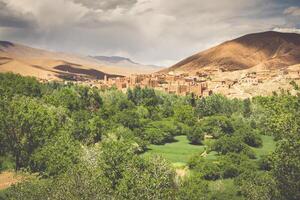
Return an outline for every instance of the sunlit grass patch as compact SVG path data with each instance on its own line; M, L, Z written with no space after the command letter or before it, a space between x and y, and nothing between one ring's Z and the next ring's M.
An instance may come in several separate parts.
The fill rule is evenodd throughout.
M186 164L190 157L195 154L200 153L200 154L204 151L205 147L206 146L200 145L194 145L190 144L186 136L179 136L175 137L175 142L164 144L166 145L150 145L148 146L149 150L143 156L160 155L170 162L174 164L173 165L177 166L181 166Z

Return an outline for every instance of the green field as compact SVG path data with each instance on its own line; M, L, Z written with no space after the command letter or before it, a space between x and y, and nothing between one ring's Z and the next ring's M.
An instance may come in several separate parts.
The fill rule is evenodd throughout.
M270 136L262 135L263 145L261 148L252 148L254 151L258 158L264 155L267 155L271 153L275 150L276 146L276 142L274 141L274 137Z
M210 140L205 142L205 144L205 145L200 145L191 145L188 140L186 136L178 136L174 138L177 141L170 143L168 143L164 145L150 145L148 146L149 150L144 154L142 155L147 156L156 155L160 155L172 163L177 167L184 166L191 156L198 153L203 153L206 147L204 146L213 141ZM252 148L256 154L258 158L262 156L263 155L267 155L275 150L276 146L276 142L275 142L273 137L272 136L268 136L262 135L263 145L261 148ZM212 160L216 159L217 152L210 152L206 157L206 159L212 159Z
M154 155L154 154L163 156L163 157L177 166L184 165L188 161L189 157L193 155L198 153L202 153L204 150L205 146L197 145L191 145L188 140L186 136L178 136L176 137L175 138L176 142L170 143L168 143L164 145L152 145L148 146L149 150L143 155L145 156L149 156Z

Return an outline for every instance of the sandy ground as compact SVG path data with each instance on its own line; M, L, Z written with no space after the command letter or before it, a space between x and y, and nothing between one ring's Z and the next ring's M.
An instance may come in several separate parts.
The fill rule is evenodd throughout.
M0 190L5 189L18 182L22 179L21 175L19 175L14 172L9 171L5 171L5 172L0 173Z

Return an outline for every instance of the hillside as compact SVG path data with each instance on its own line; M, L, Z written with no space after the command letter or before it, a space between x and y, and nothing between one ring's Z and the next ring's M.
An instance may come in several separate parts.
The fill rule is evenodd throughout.
M217 46L189 57L169 68L161 71L162 74L167 73L174 75L195 76L206 82L210 91L214 93L220 93L228 97L249 98L259 95L270 95L274 91L279 91L282 89L292 90L291 81L294 81L300 85L300 35L293 33L282 33L270 31L259 33L249 34L233 40L225 42Z
M300 64L300 35L292 33L282 33L270 31L261 33L250 34L230 41L225 42L220 45L194 55L185 59L164 71L165 72L175 71L180 72L187 72L191 73L199 71L212 71L216 70L227 71L231 71L249 69L253 67L257 67L260 69L275 69L284 68L291 65Z
M50 80L71 78L75 76L80 76L88 78L103 78L105 74L109 77L113 76L125 76L134 73L148 73L152 70L143 69L142 65L133 64L129 66L125 63L121 63L105 62L100 62L98 59L91 57L58 52L48 51L6 41L0 41L0 72L12 72L27 76L34 76L38 78Z
M138 72L148 73L152 73L162 69L162 67L153 65L147 65L139 63L134 61L129 58L117 56L94 56L90 58L92 58L97 60L100 64L105 65L111 66L111 65L119 67L125 69L133 69L137 71Z

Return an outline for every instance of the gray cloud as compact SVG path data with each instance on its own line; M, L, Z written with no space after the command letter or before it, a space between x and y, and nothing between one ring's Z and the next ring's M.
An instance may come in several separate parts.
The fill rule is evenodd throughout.
M300 28L300 7L295 6L291 6L291 7L286 8L283 13L284 13L285 17L286 15L286 19L287 23L286 26L290 28L294 28L295 27Z
M289 15L296 16L300 16L300 7L293 6L288 8L284 11L284 14Z
M296 33L300 34L300 29L296 28L283 28L277 27L272 30L274 31L288 33Z
M0 1L0 27L10 27L21 28L34 27L35 23L33 18L29 15L19 13L15 11L8 7L8 5L4 2Z
M89 55L118 55L131 57L141 62L169 65L185 57L219 43L247 33L272 30L276 27L287 28L298 28L297 19L300 21L297 14L300 5L293 0L287 0L283 3L278 0L190 0L97 0L45 0L41 1L31 0L0 0L6 2L5 6L0 11L0 25L6 23L13 27L22 26L22 20L16 23L20 19L25 19L22 30L8 29L0 29L0 37L3 39L16 41L39 47L62 51L69 51ZM30 24L35 24L34 28L28 28ZM5 18L1 16L12 16Z
M137 0L74 0L74 2L79 3L92 9L97 9L106 10L115 9L119 7L129 7L137 3Z

